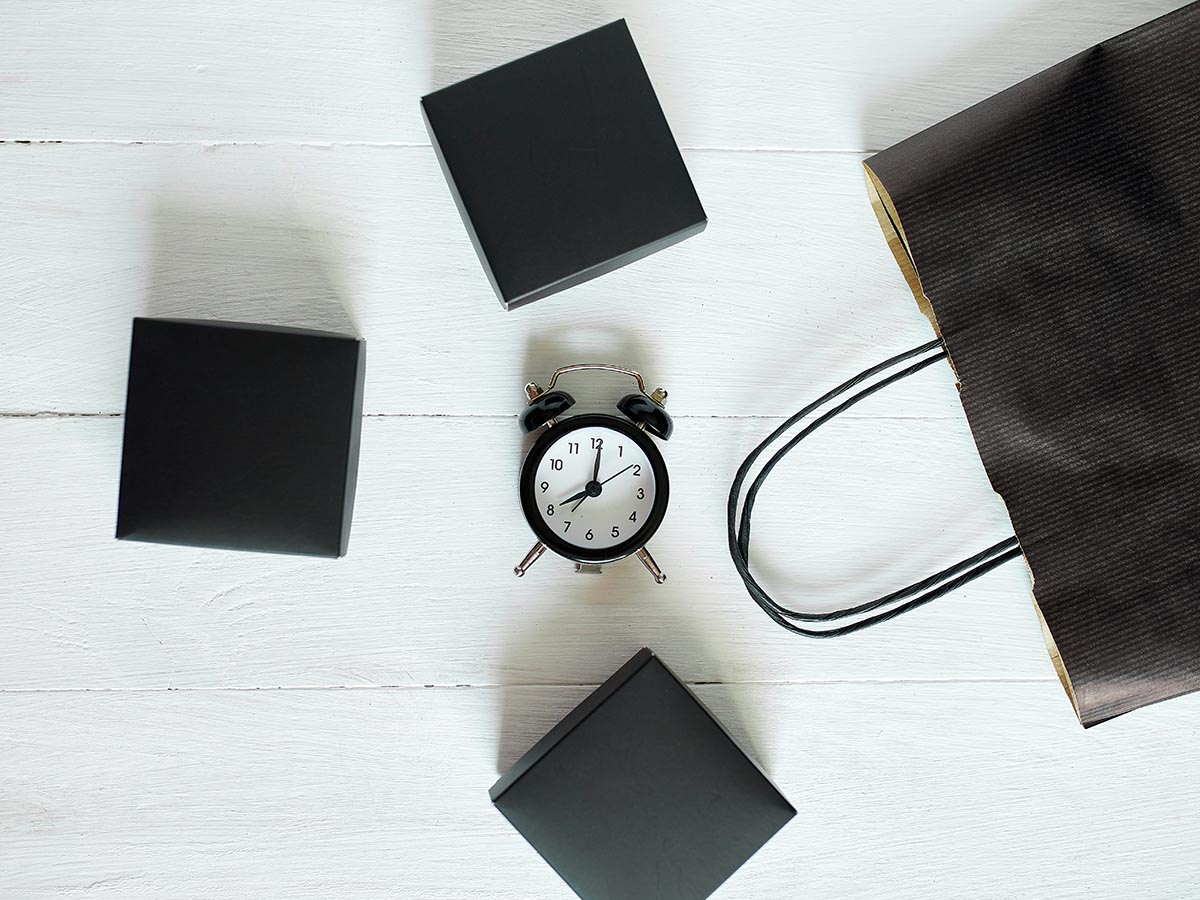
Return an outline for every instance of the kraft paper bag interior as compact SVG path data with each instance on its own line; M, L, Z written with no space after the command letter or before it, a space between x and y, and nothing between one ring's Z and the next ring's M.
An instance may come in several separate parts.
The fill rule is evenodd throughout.
M866 164L875 210L919 304L947 345L965 411L991 482L1005 502L1034 580L1033 589L1052 657L1084 727L1200 687L1200 176L1200 2L1094 47L873 157Z

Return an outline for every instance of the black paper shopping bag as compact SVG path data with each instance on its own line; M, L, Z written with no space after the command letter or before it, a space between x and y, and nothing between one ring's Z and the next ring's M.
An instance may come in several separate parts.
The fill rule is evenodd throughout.
M1097 46L871 158L866 167L876 212L919 303L943 340L960 383L961 399L988 475L1005 502L1034 580L1034 595L1061 678L1085 726L1200 688L1200 181L1200 4L1194 4Z

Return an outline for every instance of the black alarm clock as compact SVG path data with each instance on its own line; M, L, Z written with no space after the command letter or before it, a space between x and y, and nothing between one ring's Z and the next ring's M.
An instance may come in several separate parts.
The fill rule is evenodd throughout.
M667 579L645 547L663 521L669 498L669 481L666 465L654 439L669 440L674 426L664 407L667 394L660 388L648 394L642 376L632 369L606 364L578 364L557 369L545 390L533 382L525 386L529 404L519 420L527 434L543 428L522 464L519 485L522 510L538 541L514 571L521 577L548 549L575 563L578 569L592 568L636 555L659 585ZM625 395L615 406L620 415L588 414L563 417L576 403L571 395L554 387L561 376L579 371L604 371L627 375L637 380L638 392Z

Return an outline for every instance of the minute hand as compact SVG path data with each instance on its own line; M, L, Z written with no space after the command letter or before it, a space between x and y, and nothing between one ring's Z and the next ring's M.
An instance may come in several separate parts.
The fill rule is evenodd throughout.
M636 464L630 464L613 475L601 482L600 481L601 485L605 484L619 476L630 469L634 468Z

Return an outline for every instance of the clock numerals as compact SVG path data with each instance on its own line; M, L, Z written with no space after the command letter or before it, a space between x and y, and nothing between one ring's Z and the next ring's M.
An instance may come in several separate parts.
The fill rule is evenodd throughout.
M547 444L532 480L533 510L552 541L557 539L559 551L569 556L573 547L583 556L635 543L643 536L642 532L653 519L658 498L657 463L639 441L632 438L623 430L597 424L566 432Z

